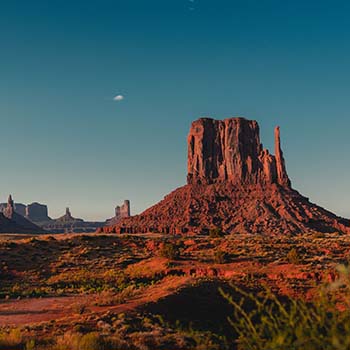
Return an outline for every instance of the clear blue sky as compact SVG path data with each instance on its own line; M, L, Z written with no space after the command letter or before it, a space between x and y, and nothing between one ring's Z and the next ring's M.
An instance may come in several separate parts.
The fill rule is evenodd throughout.
M0 4L0 145L1 152L0 196L3 201L10 192L19 202L39 201L48 204L51 217L62 215L66 206L70 206L73 215L87 219L104 219L113 215L114 206L127 198L131 200L133 213L139 212L156 202L173 189L185 183L186 173L186 138L190 122L200 116L222 118L239 115L259 121L264 145L271 149L273 145L273 126L280 124L288 171L295 188L316 202L344 216L350 216L350 116L350 5L349 1L251 0L113 0L109 1L51 0L6 0ZM117 93L126 97L121 101L112 101Z

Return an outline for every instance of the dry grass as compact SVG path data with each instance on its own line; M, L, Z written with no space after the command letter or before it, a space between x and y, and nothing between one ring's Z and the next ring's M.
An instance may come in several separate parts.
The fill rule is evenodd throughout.
M1 332L0 335L0 349L13 348L18 348L22 346L24 341L24 338L20 330L16 328L17 329L13 329L8 332Z
M31 297L62 296L80 300L71 311L71 304L64 309L72 314L59 315L75 322L64 326L47 324L32 329L33 334L43 337L54 337L63 332L68 334L70 330L81 331L70 335L72 343L86 332L100 332L97 323L102 320L113 332L108 336L116 339L120 343L124 338L145 349L159 337L157 347L168 349L164 344L168 342L180 350L190 346L185 335L164 325L146 328L144 324L132 321L119 325L115 317L104 316L110 311L121 308L121 312L129 312L129 305L142 298L142 303L156 302L165 295L176 295L177 291L169 288L168 278L181 277L197 281L204 279L216 280L233 278L244 286L254 286L265 283L284 293L304 295L327 274L334 273L334 265L347 261L350 237L333 234L308 234L292 237L284 236L272 237L248 235L229 235L224 237L212 238L205 236L196 237L186 240L182 238L170 237L101 236L57 235L53 238L37 237L33 239L19 239L15 241L0 241L0 254L1 258L0 271L0 298L9 298L7 302L16 303L13 299L20 297L26 300ZM159 257L159 249L165 241L171 244L170 253L181 253L176 261L169 262L169 257ZM13 334L13 346L24 346L24 337L16 339ZM295 252L290 253L291 247L295 247ZM155 294L153 287L159 288Z

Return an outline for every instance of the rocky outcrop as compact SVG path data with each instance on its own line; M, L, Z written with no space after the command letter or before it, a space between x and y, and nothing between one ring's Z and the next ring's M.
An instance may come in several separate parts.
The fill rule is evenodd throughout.
M64 215L56 219L55 220L56 223L62 222L63 223L70 223L79 222L83 222L84 220L78 218L74 218L71 213L69 207L67 207Z
M42 223L50 221L51 219L48 215L48 209L46 205L35 202L28 205L27 205L20 203L14 203L14 211L18 214L25 217L26 218L34 223L38 225L41 225ZM0 206L0 212L4 212L5 211L7 207L7 203L1 203Z
M93 232L105 224L104 222L89 222L82 219L73 217L69 208L67 207L64 215L56 219L52 219L42 225L44 229L54 233L70 233Z
M278 183L285 186L290 186L290 182L286 171L282 152L280 146L280 140L279 127L276 127L275 134L275 142L276 156L269 154L268 150L263 149L260 139L258 122L242 118L233 118L222 120L216 120L208 118L201 118L192 123L188 138L188 175L187 179L189 184L209 184L219 182L229 182L235 184L247 185L254 184L267 184Z
M25 212L25 216L31 221L35 223L40 223L50 221L51 219L48 215L48 209L47 205L42 204L35 202L26 206Z
M18 213L15 209L15 205L11 195L10 194L6 207L1 214L0 219L1 217L0 224L0 232L5 233L3 232L10 233L44 233L44 230L30 221L26 218Z
M284 157L283 158L283 153L281 148L280 133L280 128L278 125L275 129L275 149L276 171L276 182L283 186L290 187L291 183L289 178L287 174Z
M115 216L110 219L106 220L106 224L107 226L112 225L114 225L121 221L124 218L130 217L130 201L125 199L123 205L119 206L116 206L115 211Z
M229 233L293 234L311 232L331 232L338 231L350 234L350 222L314 204L291 187L291 183L287 173L280 140L280 127L275 127L275 155L270 154L261 144L258 123L244 118L233 118L222 120L216 120L208 118L201 118L192 123L188 138L188 167L187 184L169 194L159 203L136 216L122 219L118 224L105 227L99 231L123 233L155 232L172 233L207 233L211 228L218 227Z
M124 202L122 206L117 206L115 209L115 216L117 220L119 220L123 218L130 217L130 201L128 200L124 200Z

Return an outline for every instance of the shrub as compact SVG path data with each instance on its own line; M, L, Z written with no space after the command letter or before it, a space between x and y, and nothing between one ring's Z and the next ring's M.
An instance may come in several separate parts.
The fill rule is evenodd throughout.
M14 329L13 329L8 332L0 332L0 348L13 348L18 347L23 345L24 340L20 330L16 328Z
M89 333L81 337L79 344L79 350L103 350L106 348L106 344L101 336L96 333Z
M232 285L234 293L226 292L222 289L219 290L224 297L233 307L233 316L228 319L237 335L237 349L270 350L344 350L350 349L350 310L348 302L349 294L349 270L345 270L347 275L342 277L332 285L320 290L319 296L312 302L285 297L283 300L267 289L262 293L258 294L248 293ZM342 298L336 294L335 288L342 286ZM343 311L338 305L343 304Z
M296 264L296 265L301 263L301 259L296 249L294 248L290 250L287 255L287 261L292 264Z
M32 340L27 341L25 346L25 350L35 350L36 347L35 340L32 339Z
M213 228L212 227L209 231L209 237L212 238L219 238L224 236L224 233L221 228L217 227Z
M57 338L56 343L52 350L107 350L111 349L109 341L106 341L104 337L95 332L85 334L85 336L79 333L69 332Z
M175 243L167 242L168 243L164 243L160 250L160 254L161 256L171 260L176 260L179 256L180 255L179 248Z
M226 252L219 250L218 250L214 252L214 263L221 264L227 263L228 261L229 256L228 255Z

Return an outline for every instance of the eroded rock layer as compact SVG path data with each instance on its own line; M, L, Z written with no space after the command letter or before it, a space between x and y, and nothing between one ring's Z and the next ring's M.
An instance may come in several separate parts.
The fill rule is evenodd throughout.
M187 179L189 184L202 183L207 184L222 181L230 181L231 183L247 185L252 184L267 184L278 183L285 186L291 186L286 170L282 151L280 145L280 135L279 126L275 130L275 148L276 156L269 154L269 151L263 148L260 142L259 127L256 121L247 120L243 118L233 118L222 120L216 120L208 118L201 118L192 123L188 138L188 175Z
M281 146L279 126L275 128L275 155L271 155L260 143L259 128L257 122L239 118L231 118L220 121L202 117L192 123L188 138L188 169L187 184L166 196L162 201L138 215L121 220L117 225L105 227L99 231L123 233L157 232L168 233L204 233L216 226L229 233L246 233L291 234L317 231L324 232L350 232L350 222L312 203L292 188L287 172Z

